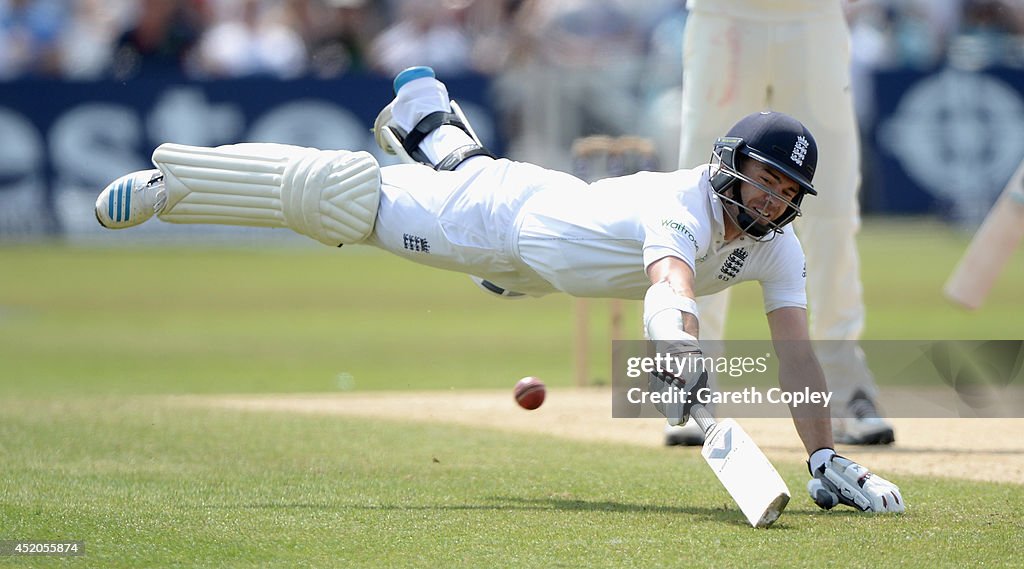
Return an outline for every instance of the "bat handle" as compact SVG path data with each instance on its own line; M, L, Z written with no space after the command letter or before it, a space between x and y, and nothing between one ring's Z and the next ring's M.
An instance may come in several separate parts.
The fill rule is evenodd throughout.
M704 433L708 432L716 425L716 421L709 411L702 404L696 404L692 406L690 413Z
M454 114L462 121L468 132L468 133L477 145L484 146L474 129L472 127L468 119L461 108L461 106L455 101L451 99L450 105Z

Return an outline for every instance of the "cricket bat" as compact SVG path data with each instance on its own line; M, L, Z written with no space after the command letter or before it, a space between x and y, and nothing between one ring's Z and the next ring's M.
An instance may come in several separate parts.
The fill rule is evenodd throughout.
M944 291L947 298L970 310L980 308L995 281L1024 236L1024 160L1020 165L972 239L965 253L945 285Z
M750 524L756 528L765 528L777 520L790 500L788 487L765 455L738 423L729 418L718 423L702 405L695 405L691 410L691 414L705 433L702 455L712 470L740 508Z

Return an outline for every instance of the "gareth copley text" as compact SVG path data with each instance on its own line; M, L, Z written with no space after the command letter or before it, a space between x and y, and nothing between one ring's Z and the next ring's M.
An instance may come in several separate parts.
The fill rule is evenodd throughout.
M794 408L807 404L828 408L833 394L828 391L815 391L805 388L801 391L788 391L775 387L763 392L755 387L750 387L734 391L715 391L705 387L692 392L676 389L661 391L648 391L638 386L626 391L626 400L632 404L683 404L698 403L705 406L711 404L784 404Z

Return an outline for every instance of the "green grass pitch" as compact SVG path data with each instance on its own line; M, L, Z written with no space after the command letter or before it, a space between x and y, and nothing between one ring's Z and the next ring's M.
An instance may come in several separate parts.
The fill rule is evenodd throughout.
M539 375L552 385L571 385L571 300L563 296L517 301L490 300L463 276L422 268L364 248L336 251L319 247L151 248L0 245L0 457L3 461L0 539L84 540L87 555L69 559L0 557L0 566L167 567L453 567L852 566L1020 566L1023 495L1020 486L908 477L898 479L912 506L905 516L883 517L817 510L803 492L806 474L798 464L777 464L795 496L782 519L769 530L752 530L696 452L548 439L485 429L322 416L185 408L166 395L323 392L420 389L510 388L521 375ZM983 310L971 315L944 303L939 290L969 238L924 221L872 221L861 238L868 317L866 339L1024 338L1024 256L1018 251ZM742 286L736 295L729 325L733 337L758 338L766 333L757 287ZM596 333L594 369L601 369L608 338ZM131 240L130 230L104 239L112 244Z

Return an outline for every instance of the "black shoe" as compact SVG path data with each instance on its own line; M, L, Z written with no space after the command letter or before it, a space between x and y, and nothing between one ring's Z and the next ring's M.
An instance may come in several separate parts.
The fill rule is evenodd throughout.
M704 432L695 421L691 418L683 426L666 426L665 431L665 446L703 446L705 439Z
M833 419L833 431L835 442L839 444L856 445L885 445L892 444L895 440L893 427L888 421L881 417L873 400L863 390L857 390L847 403L848 417Z

